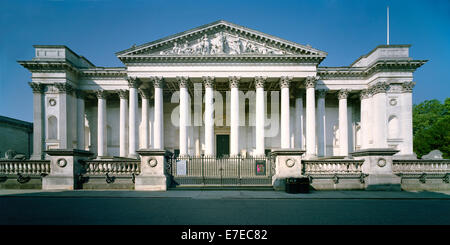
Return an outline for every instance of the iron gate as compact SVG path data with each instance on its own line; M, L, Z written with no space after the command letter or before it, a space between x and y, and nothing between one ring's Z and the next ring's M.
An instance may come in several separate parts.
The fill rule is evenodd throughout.
M271 157L227 157L223 158L199 156L197 157L171 157L168 162L169 172L172 179L172 187L181 186L272 186L272 177L275 171L274 163Z

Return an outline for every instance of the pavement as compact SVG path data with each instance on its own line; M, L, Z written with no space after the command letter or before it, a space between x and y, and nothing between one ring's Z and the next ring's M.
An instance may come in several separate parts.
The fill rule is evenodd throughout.
M281 191L265 190L169 190L165 192L157 191L158 192L146 191L124 190L74 190L70 191L54 190L50 191L46 190L0 190L0 198L17 197L64 198L178 198L201 199L408 199L431 199L450 200L450 191L419 191L415 192L409 191L332 191L312 191L309 193L292 194Z

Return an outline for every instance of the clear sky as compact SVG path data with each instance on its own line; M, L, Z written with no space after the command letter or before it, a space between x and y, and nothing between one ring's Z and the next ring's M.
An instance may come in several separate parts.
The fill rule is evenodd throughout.
M16 60L31 60L34 55L33 44L66 45L80 55L84 56L97 66L124 66L113 53L129 48L134 44L138 45L221 19L272 35L328 52L328 56L320 66L347 66L360 56L367 53L378 45L386 43L386 6L390 5L390 44L411 44L410 56L416 59L430 60L414 73L414 79L417 83L413 93L413 103L419 103L425 100L436 99L443 101L450 93L449 71L450 47L450 0L397 1L389 0L327 0L289 1L241 0L149 1L116 1L112 0L58 1L42 1L0 0L0 104L0 115L28 121L33 121L33 110L32 91L27 83L31 81L31 73L17 63Z

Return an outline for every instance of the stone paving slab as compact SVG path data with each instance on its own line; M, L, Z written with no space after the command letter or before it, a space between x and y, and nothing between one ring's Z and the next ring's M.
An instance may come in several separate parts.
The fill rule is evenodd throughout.
M285 192L265 190L263 191L239 190L170 190L166 192L133 191L123 190L84 190L64 191L24 190L0 190L0 198L17 197L37 197L60 198L139 198L180 198L203 199L450 199L450 191L431 192L427 191L415 192L410 192L402 191L398 192L384 191L315 191L305 194L290 194Z

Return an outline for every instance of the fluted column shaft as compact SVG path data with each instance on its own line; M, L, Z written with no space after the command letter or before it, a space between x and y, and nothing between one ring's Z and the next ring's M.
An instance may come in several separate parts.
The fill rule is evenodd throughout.
M231 100L230 107L231 112L230 119L230 154L231 156L235 156L239 154L239 88L238 90L239 82L239 78L235 77L229 78L230 82L231 94L230 99Z
M152 77L151 80L153 81L154 89L154 127L153 125L154 133L154 148L157 149L164 149L163 120L163 90L162 92L163 86L163 78L161 77Z
M214 116L213 95L214 77L203 77L203 81L205 88L205 110L204 115L205 129L204 127L205 133L205 156L214 156Z
M404 144L400 153L398 154L407 155L414 155L413 148L413 136L412 113L412 92L414 85L415 87L415 82L406 82L402 84L402 102L401 100L402 108L402 115L401 122L402 120L401 126Z
M188 113L189 99L188 86L187 88L188 78L186 77L177 77L178 82L180 87L180 98L179 113L180 117L179 124L179 143L180 155L183 156L187 156L188 154L188 134L187 130L188 122Z
M128 117L128 100L129 92L126 90L119 90L118 92L120 100L119 131L120 136L119 143L119 151L120 157L127 157L128 155L127 137L128 133L127 131Z
M388 87L387 83L383 82L379 82L370 88L373 95L372 100L373 98L373 109L374 107L373 116L373 122L374 120L373 127L373 143L374 148L387 148L387 129L386 106L386 92Z
M294 147L303 149L303 130L304 126L303 119L303 96L302 96L300 91L297 91L297 96L295 100L295 143Z
M315 91L316 77L307 77L305 85L306 89L306 153L307 157L312 157L316 156L316 124L315 119L316 121L315 108Z
M255 113L256 127L255 132L256 130L256 150L255 155L257 156L261 156L265 155L265 136L264 132L265 116L264 90L264 85L266 78L267 77L255 77L256 97L256 108Z
M136 78L129 78L128 83L129 81L129 157L132 158L136 158L137 156L136 151L138 135L137 131L138 127L137 117L138 103L138 92L137 90L140 84L140 81Z
M281 98L281 140L280 138L281 144L281 148L290 148L290 105L289 101L290 97L289 88L292 77L282 77L280 78Z
M85 97L84 93L80 90L76 90L77 111L77 148L83 150L85 150L85 102L84 97Z
M317 118L318 132L317 136L318 142L318 156L322 157L325 156L326 150L326 131L325 127L326 123L325 122L326 118L325 113L325 99L327 91L325 90L318 90L317 112Z
M107 126L106 104L106 92L103 90L98 90L96 92L98 100L98 112L97 133L97 156L99 157L106 156L107 154L107 130L106 126Z
M140 89L139 92L141 96L142 101L141 114L141 119L142 131L140 135L141 138L142 136L142 148L144 149L148 149L149 147L149 100L150 94L148 90L146 89Z
M340 155L343 156L348 156L348 126L347 105L347 99L349 91L343 89L338 92L339 106L339 139Z
M370 107L370 103L369 99L370 95L369 90L365 89L360 92L360 98L361 104L360 108L361 112L360 111L361 119L360 127L361 133L361 148L366 150L369 146L370 137L369 136L370 129L369 126L370 122L369 119Z
M34 109L33 112L33 152L31 158L33 160L41 160L43 157L42 151L43 149L45 131L44 130L44 125L43 101L44 93L43 95L44 85L38 83L30 82L29 84L32 89L33 93L33 105Z

